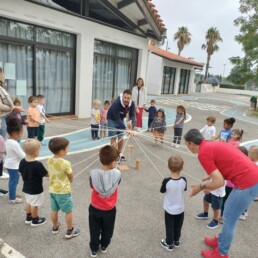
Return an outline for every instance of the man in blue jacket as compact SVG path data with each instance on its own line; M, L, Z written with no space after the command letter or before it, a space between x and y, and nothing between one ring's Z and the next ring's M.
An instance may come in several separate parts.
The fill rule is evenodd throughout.
M109 131L109 137L111 137L111 146L115 146L117 138L118 138L118 150L120 153L120 160L122 161L126 161L126 159L123 154L124 153L121 153L123 146L123 139L124 131L129 132L130 132L132 126L132 122L135 121L135 107L134 103L131 99L131 91L127 89L116 99L110 107L107 114L108 127ZM128 113L128 117L127 126L125 126L124 119L124 117L125 119Z

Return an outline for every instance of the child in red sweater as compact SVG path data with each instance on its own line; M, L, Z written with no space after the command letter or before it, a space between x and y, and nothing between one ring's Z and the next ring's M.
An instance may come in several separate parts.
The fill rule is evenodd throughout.
M90 176L90 183L92 191L91 203L89 207L89 219L90 241L91 257L96 257L99 249L99 245L101 245L101 252L106 253L109 244L110 244L114 229L115 220L116 214L116 204L118 196L118 186L121 180L121 172L116 168L116 163L119 153L115 147L107 145L100 149L99 157L102 165L100 169L95 169L91 171Z

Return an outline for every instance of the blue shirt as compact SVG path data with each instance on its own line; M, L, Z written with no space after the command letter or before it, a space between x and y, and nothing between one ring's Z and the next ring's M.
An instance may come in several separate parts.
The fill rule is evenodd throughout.
M223 141L228 142L229 138L231 137L232 131L230 130L223 129L222 131L221 129L220 136L220 140Z
M155 115L156 115L157 109L155 106L152 106L147 109L146 107L145 111L149 113L148 118L150 119L154 119Z

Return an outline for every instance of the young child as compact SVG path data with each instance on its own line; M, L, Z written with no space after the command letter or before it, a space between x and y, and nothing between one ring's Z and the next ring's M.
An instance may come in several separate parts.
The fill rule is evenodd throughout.
M73 174L72 170L71 163L63 158L67 154L69 146L69 142L66 138L60 137L53 137L49 142L48 146L50 150L54 155L53 157L48 160L48 171L50 182L49 190L50 194L51 208L51 217L53 225L52 234L55 235L59 233L60 229L60 224L58 220L58 215L59 209L66 214L65 217L67 228L65 238L70 239L79 235L80 233L79 229L74 229L73 224L73 202L71 192L71 183L73 180Z
M89 219L90 241L91 257L96 257L100 245L101 247L101 252L106 253L112 237L114 229L116 214L116 204L118 196L118 186L121 180L121 172L116 168L116 163L119 153L115 147L107 145L100 149L99 155L100 161L102 165L100 169L95 169L90 172L90 183L92 191L91 203L89 207Z
M101 104L100 100L96 99L93 102L93 108L91 110L91 130L92 140L101 139L98 136L99 127L100 121L100 104Z
M162 144L163 144L164 135L166 130L166 120L165 113L163 109L159 109L156 113L156 114L153 121L151 125L151 130L153 130L153 134L155 138L155 144L156 146L159 138Z
M184 200L184 193L187 189L187 183L186 178L181 176L181 172L183 168L184 162L182 158L178 155L174 155L169 158L168 163L168 167L171 173L170 177L164 179L160 191L161 193L165 193L163 205L165 212L166 239L162 239L160 243L162 247L169 251L173 251L173 247L179 247L180 243L181 230L183 225L185 205Z
M15 107L14 109L11 113L10 115L13 116L15 116L19 121L22 125L26 125L26 121L25 120L22 116L20 110L18 112ZM15 97L13 101L14 106L17 107L21 107L21 102L19 98L17 97ZM23 111L25 111L22 108L20 109Z
M5 142L2 136L0 134L0 179L9 179L9 175L7 173L3 172L3 156L7 155L6 154L6 151ZM0 126L1 128L1 124Z
M228 142L231 145L235 147L238 147L239 146L242 139L243 134L243 130L235 129L231 131L233 132L232 133L230 138Z
M186 111L184 107L185 106L180 105L178 106L177 107L177 112L176 117L173 128L174 128L174 137L173 144L170 145L173 147L178 148L180 144L183 131L184 122L186 118Z
M223 197L225 196L225 185L217 189L213 190L208 193L205 193L204 197L203 198L203 212L200 213L195 216L196 219L203 220L208 219L209 204L211 204L211 206L213 210L213 219L206 227L210 229L214 229L218 227L218 223L220 218L221 209L223 201ZM212 178L209 176L202 178L202 181L210 180Z
M41 142L41 145L47 145L44 142L45 125L46 121L48 123L51 121L46 117L45 113L45 109L44 107L45 101L45 97L42 95L37 95L38 104L37 105L37 109L39 110L40 114L40 122L38 135L37 139Z
M149 113L148 116L148 130L146 131L149 131L151 127L151 125L155 117L157 110L156 106L155 108L156 103L155 100L151 100L150 103L151 106L149 108L145 108L145 111Z
M100 114L100 138L102 139L106 137L107 131L107 113L110 106L110 101L106 100L104 103L104 107L101 109Z
M37 139L39 133L40 117L40 113L38 109L37 108L38 101L36 96L30 96L28 99L29 107L27 111L27 124L28 138L35 138Z
M43 177L48 176L48 172L47 171L41 162L34 160L39 155L40 147L40 142L36 139L28 139L24 142L23 147L26 157L20 161L19 167L19 171L21 175L24 182L23 187L23 192L25 193L26 207L26 215L25 224L32 225L30 226L36 227L42 225L46 223L46 218L38 216L38 207L42 206L44 198L43 187Z
M216 129L214 125L216 120L217 119L213 116L210 116L206 118L207 122L207 123L200 131L206 141L212 141L215 137L216 133Z
M219 135L217 135L214 139L214 140L225 141L223 142L228 142L231 136L232 130L231 132L231 127L232 129L233 125L236 121L234 117L230 117L232 118L228 118L224 120L223 128L225 128L220 131Z
M19 143L17 141L21 139L23 132L23 127L20 123L18 119L14 117L10 117L6 119L7 127L7 131L9 135L9 137L6 141L5 146L6 144L6 157L5 161L4 166L8 171L10 179L9 180L9 199L12 204L18 204L22 202L22 199L16 197L16 190L19 180L19 176L18 171L20 160L24 158L25 154L22 150Z

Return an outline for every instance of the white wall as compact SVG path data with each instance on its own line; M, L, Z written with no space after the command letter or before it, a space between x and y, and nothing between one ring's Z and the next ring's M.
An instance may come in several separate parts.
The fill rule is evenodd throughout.
M139 60L137 72L137 77L142 77L145 81L146 77L147 51L148 39L139 36L106 26L55 10L42 6L21 0L13 0L5 1L1 0L0 11L0 15L9 18L29 23L72 33L77 35L76 77L76 97L75 101L76 109L76 115L82 118L90 116L90 111L92 95L93 60L94 40L97 39L134 48L139 49Z
M147 76L146 84L147 88L147 93L149 94L156 95L160 95L161 93L162 82L163 74L163 62L161 57L153 54L152 55L149 51L148 55L148 59Z
M237 94L247 95L252 96L258 96L258 91L243 90L231 89L221 88L219 86L216 92L221 93Z
M176 68L176 74L174 91L175 95L177 95L179 86L180 78L180 70L182 69L186 69L191 71L190 75L189 84L189 93L195 91L194 79L195 71L193 66L191 65L181 63L169 60L152 53L149 53L148 67L147 74L147 88L148 94L159 95L161 95L162 88L163 72L164 66L167 66Z

